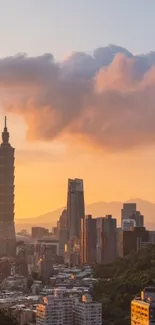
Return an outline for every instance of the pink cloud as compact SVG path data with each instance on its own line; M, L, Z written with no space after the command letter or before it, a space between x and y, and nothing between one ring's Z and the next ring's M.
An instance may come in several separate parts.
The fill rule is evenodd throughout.
M126 50L116 46L112 46L105 48L96 50L92 56L84 53L75 53L63 62L55 62L53 56L49 54L34 58L30 58L24 55L0 59L0 93L1 103L5 109L15 113L23 115L28 127L28 138L31 140L43 140L52 141L55 137L59 137L67 134L71 137L85 139L93 145L108 150L122 150L145 144L151 144L155 142L155 69L154 63L155 59L153 53L141 56L134 56Z

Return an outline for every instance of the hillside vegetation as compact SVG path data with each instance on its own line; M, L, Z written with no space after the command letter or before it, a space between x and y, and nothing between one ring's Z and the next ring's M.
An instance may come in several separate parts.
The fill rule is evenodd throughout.
M140 295L141 290L146 286L155 285L155 246L151 244L148 248L142 249L137 252L132 253L126 257L121 259L118 259L115 263L107 265L99 265L95 267L94 272L95 277L99 278L99 282L95 285L93 293L96 300L102 302L103 306L103 314L104 324L107 325L115 324L116 325L126 325L130 324L130 302L136 295Z
M14 319L7 315L1 310L0 311L0 325L17 325L16 321Z

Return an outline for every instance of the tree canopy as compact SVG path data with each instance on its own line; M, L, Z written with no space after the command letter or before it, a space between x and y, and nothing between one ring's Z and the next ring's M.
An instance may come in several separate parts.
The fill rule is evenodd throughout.
M12 318L2 311L0 309L0 325L17 325L17 322Z
M146 248L142 249L137 252L133 252L125 258L118 259L115 263L107 265L97 265L94 269L94 276L100 280L95 284L93 291L94 298L102 303L103 307L103 317L105 325L126 325L130 324L130 302L136 295L140 295L141 290L146 286L155 285L155 245L151 245Z

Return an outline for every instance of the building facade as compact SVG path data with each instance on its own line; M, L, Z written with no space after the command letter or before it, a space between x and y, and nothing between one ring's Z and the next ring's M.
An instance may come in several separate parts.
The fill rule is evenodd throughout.
M36 320L36 325L73 325L73 299L68 297L64 297L63 294L56 290L54 296L48 296L43 298L43 303L38 305L37 307Z
M128 218L130 219L123 219L122 224L122 229L123 231L127 231L134 227L136 227L136 223L134 219Z
M81 179L69 179L68 181L68 185L67 204L67 215L69 234L69 239L71 239L75 237L79 239L80 239L81 227L81 219L83 219L85 215L84 197L84 193L83 180Z
M141 214L140 211L136 211L130 216L130 220L131 219L135 220L136 226L137 227L144 227L144 215Z
M155 245L155 231L149 231L150 243L150 244Z
M87 297L86 295L82 297L82 301L75 304L75 325L102 325L102 304L97 302L93 302L91 297L88 295Z
M68 245L66 246L65 253L65 264L69 264L71 266L79 266L80 262L80 239L76 237L75 237L70 240L68 240Z
M44 279L45 283L48 283L51 276L52 276L53 270L53 264L56 264L58 261L59 248L59 244L58 240L50 240L46 241L40 240L39 242L38 240L38 245L39 259L38 263L39 275Z
M91 215L87 215L84 219L81 220L81 264L86 264L90 265L96 263L96 252L97 238L96 223L96 219L93 219Z
M4 257L0 259L0 283L7 277L11 274L11 262L10 258Z
M151 325L155 324L155 288L153 287L147 287L149 288L145 288L141 293L141 297L133 299L131 302L131 325Z
M2 134L2 142L0 148L0 257L5 256L11 257L15 256L16 246L15 234L14 217L14 148L10 145L9 140L9 134L6 123L6 116L5 119L5 123L4 130Z
M123 207L121 211L121 226L123 226L123 220L125 219L129 219L132 215L132 214L136 212L136 203L125 203L124 202Z
M127 203L123 204L123 209L121 211L121 226L123 230L130 230L130 223L132 227L144 227L144 216L140 213L141 212L136 210L136 203Z
M103 218L97 218L96 222L97 236L97 263L102 264L106 264L114 262L116 258L117 254L116 238L117 224L117 220L111 217L113 216L109 215L108 215Z
M48 236L49 234L49 229L47 229L43 227L32 227L32 238L36 239L40 239L44 237L44 236Z
M65 208L62 213L60 217L60 218L59 222L60 221L59 225L60 223L59 234L59 245L60 243L59 247L60 249L59 253L61 257L65 258L65 248L68 242L69 236L69 232L67 218L67 211Z

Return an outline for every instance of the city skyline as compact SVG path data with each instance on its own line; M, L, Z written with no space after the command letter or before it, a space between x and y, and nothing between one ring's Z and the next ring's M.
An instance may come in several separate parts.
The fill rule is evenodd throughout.
M153 33L155 25L153 14L155 7L154 1L150 0L149 6L143 1L128 1L119 0L117 4L112 1L89 1L89 11L87 0L73 5L70 0L62 1L31 1L22 2L18 4L14 1L0 0L2 8L0 15L1 52L0 57L0 126L2 130L4 117L7 114L11 141L16 150L16 160L15 215L16 219L36 217L66 205L67 178L77 178L84 179L85 187L85 200L87 204L100 201L119 201L123 202L131 198L140 198L155 203L155 173L153 173L155 162L155 135L154 82L155 46L153 42ZM136 16L138 6L141 15Z
M66 199L67 180L70 173L69 168L66 168L67 172L65 176L61 172L62 162L59 161L51 162L57 170L57 164L61 168L58 174L51 175L50 179L48 172L51 168L50 163L45 164L44 159L52 158L50 150L46 147L45 158L43 158L39 148L37 152L35 143L30 145L26 143L26 148L23 150L17 149L16 176L16 185L15 189L16 195L16 205L15 203L16 218L34 217L56 209L62 206L66 206L67 197ZM100 161L105 165L106 163L106 175L102 174L97 170L95 175L98 175L98 181L94 178L94 182L92 183L91 167L92 169L95 161L95 164L101 168L101 164L97 161L99 157L98 151L94 156L90 155L93 160L92 166L87 166L87 175L84 171L82 165L82 174L79 166L75 165L75 174L73 171L71 176L79 176L84 179L86 191L85 190L86 203L89 204L96 202L102 201L106 202L117 201L125 202L126 200L134 197L138 197L151 202L154 202L154 196L147 193L153 194L153 180L149 187L141 188L140 191L134 188L129 191L129 189L122 186L124 194L121 194L121 188L116 194L114 189L111 175L107 175L107 171L115 177L115 175L118 182L118 176L113 169L108 171L108 159L107 155L100 156ZM144 150L134 150L134 156L130 157L132 163L137 160L137 162L141 160L141 156L138 157L138 151L146 159L148 166L147 174L151 179L153 160L151 161L150 157L145 157L146 151ZM43 185L44 190L40 190L40 193L35 193L34 188L39 187L31 183L32 181L37 182L38 171L41 172L45 165L48 169L44 173L45 178L41 181ZM45 199L42 195L47 186L48 190L53 184L57 193L59 193L59 196L56 201L48 192ZM114 154L110 152L110 156L115 158L118 165L122 165L120 161L123 156L124 159L123 166L128 159L125 153L119 153L119 158ZM128 183L127 166L124 171L124 177L126 175L126 179L124 178L125 184L134 184L134 180L132 177L132 169L128 165L131 177ZM41 197L45 200L45 204L35 210L36 203ZM31 202L31 208L23 213L23 205L25 209L25 197L27 202ZM139 179L142 177L143 173L142 167L137 166ZM8 113L8 122L10 131L12 128L11 121L12 117ZM106 193L104 187L98 187L103 180L104 179L106 186ZM23 190L23 180L25 184L22 199L21 198L21 187ZM59 191L60 182L62 182L63 186L61 194ZM70 162L67 162L68 167L74 169ZM32 185L32 193L29 187L29 181ZM38 170L36 174L36 160L38 160L37 166ZM13 146L16 142L12 140ZM118 171L122 174L122 169ZM90 183L94 185L90 188ZM94 186L98 186L95 191ZM83 161L86 165L87 160ZM27 173L23 174L24 169ZM62 158L65 154L61 154ZM39 142L36 146L39 147ZM149 183L148 178L146 183ZM11 140L12 138L12 131L11 133ZM18 133L16 129L15 133ZM151 153L154 150L150 150ZM89 175L91 176L89 181ZM35 202L33 207L33 202ZM83 158L83 151L82 156Z
M0 37L1 41L0 60L0 325L103 325L155 324L155 145L155 44L154 40L155 20L155 0L77 0L28 0L24 1L10 0L0 0Z

